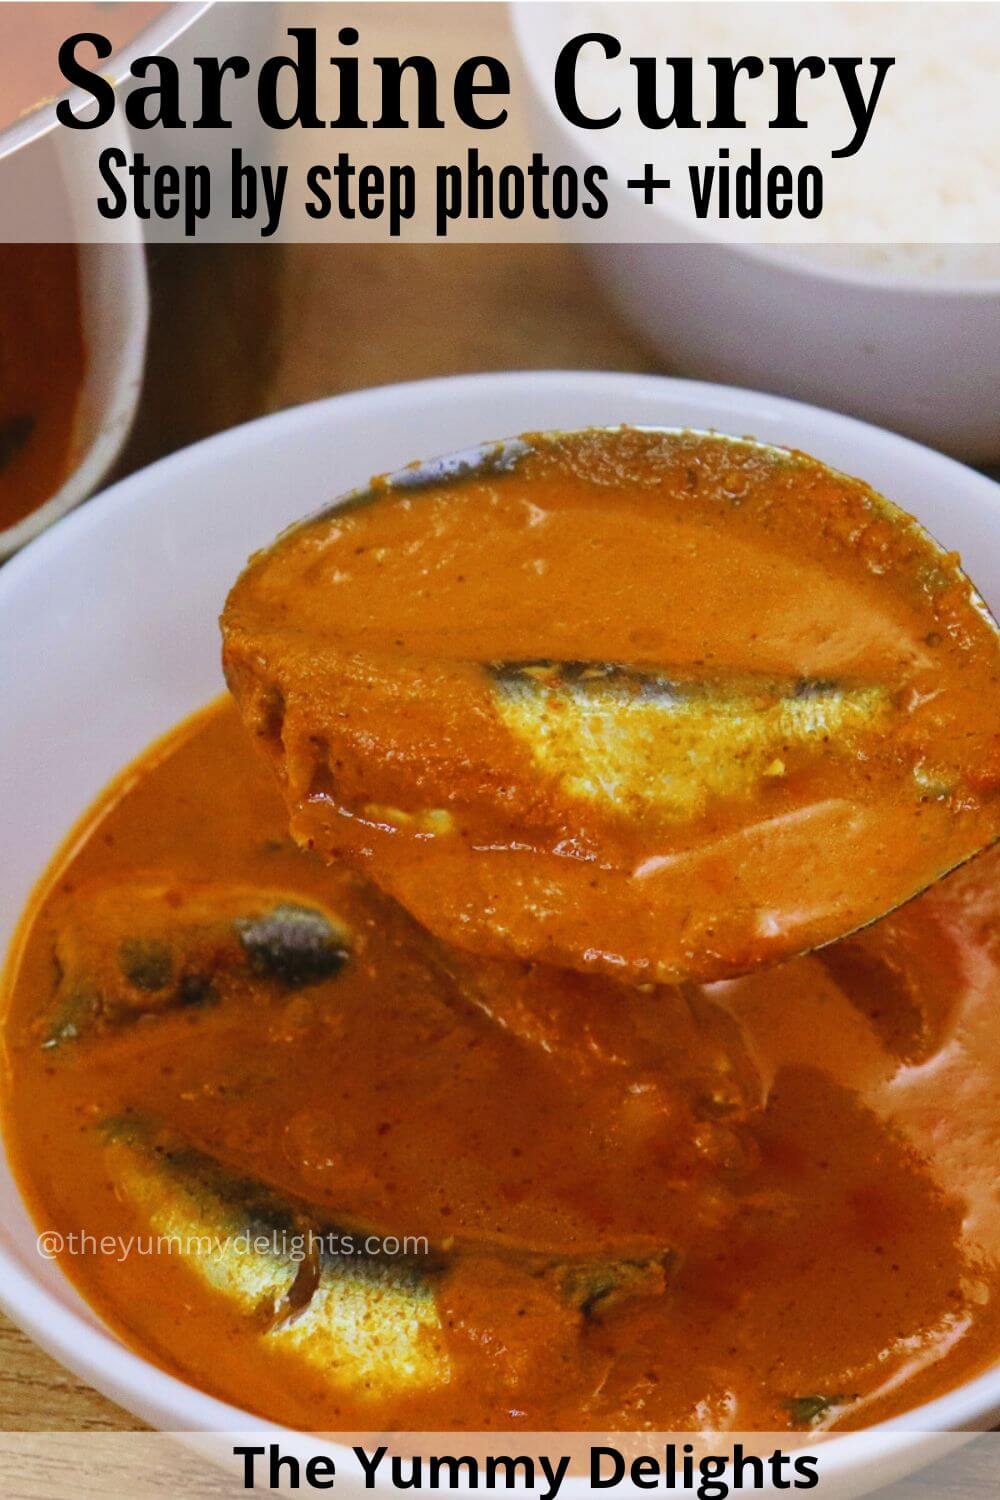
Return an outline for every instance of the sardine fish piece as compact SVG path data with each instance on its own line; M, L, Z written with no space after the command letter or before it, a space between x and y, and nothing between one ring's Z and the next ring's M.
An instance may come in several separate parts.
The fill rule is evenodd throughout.
M96 881L80 888L56 941L55 959L59 976L53 1009L44 1024L43 1045L55 1046L91 1033L120 1027L147 1015L214 1003L230 995L267 997L309 987L334 978L348 960L352 944L347 926L337 914L285 891L209 882L186 882L150 873L143 877Z
M581 1332L588 1321L607 1317L628 1300L663 1295L675 1259L672 1253L563 1257L454 1238L441 1246L425 1242L391 1254L373 1229L347 1214L339 1224L311 1206L292 1202L263 1184L238 1175L176 1133L137 1113L104 1121L106 1161L118 1192L206 1285L228 1299L271 1347L289 1351L325 1373L333 1387L373 1401L446 1385L456 1375L436 1299L437 1288L459 1260L506 1265L534 1281L571 1316L567 1326Z
M230 1173L211 1157L136 1115L106 1122L107 1163L118 1188L158 1235L173 1237L186 1264L203 1281L257 1323L267 1344L293 1353L326 1373L333 1385L377 1400L389 1394L438 1386L450 1379L450 1367L433 1293L434 1262L425 1266L415 1256L339 1252L348 1238L360 1247L362 1238L354 1229L320 1222L302 1214L264 1186Z
M890 694L880 683L851 685L804 679L779 680L747 674L701 679L654 668L615 663L538 661L495 664L490 670L498 713L505 727L526 744L542 775L557 778L566 795L610 806L626 816L661 815L690 819L702 814L712 797L746 796L764 779L783 775L788 748L817 747L826 755L849 752L865 733L883 729L891 710Z

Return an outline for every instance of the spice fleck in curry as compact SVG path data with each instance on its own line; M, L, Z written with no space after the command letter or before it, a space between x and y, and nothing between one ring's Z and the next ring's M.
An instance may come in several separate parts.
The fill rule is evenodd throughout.
M281 1422L317 1429L773 1429L863 1425L926 1401L991 1365L1000 1347L1000 1213L995 1190L1000 1087L1000 853L979 853L999 831L997 633L954 561L872 492L802 457L713 437L618 431L527 443L515 462L410 491L380 486L372 499L298 527L253 561L226 606L225 661L234 694L180 725L111 787L53 866L26 917L9 975L5 1093L7 1145L36 1220L67 1235L174 1236L174 1254L66 1258L65 1269L105 1319L146 1356L210 1392Z

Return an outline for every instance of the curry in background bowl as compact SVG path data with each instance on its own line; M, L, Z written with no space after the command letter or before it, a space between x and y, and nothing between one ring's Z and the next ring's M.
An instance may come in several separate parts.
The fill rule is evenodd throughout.
M107 37L116 54L170 7L152 0L111 4L73 1L59 5L5 4L0 10L0 56L3 60L0 93L0 132L46 105L67 86L57 63L58 49L66 37L78 32L96 32Z
M72 245L7 245L0 245L0 534L4 533L59 490L76 458L76 425L85 362L78 249Z
M0 244L0 560L17 550L47 525L88 496L104 478L118 454L131 425L143 370L148 312L145 258L137 235L125 244ZM95 31L108 37L114 50L103 71L115 78L135 47L158 51L176 38L207 7L189 4L133 3L5 4L0 9L0 176L11 238L19 233L15 204L40 181L50 182L54 202L50 235L87 238L75 218L82 205L74 165L64 160L55 137L54 100L66 87L57 62L58 45L72 33Z
M131 427L142 383L149 312L148 286L144 247L139 241L119 244L0 244L0 560L14 552L97 489L118 456Z
M262 758L231 701L179 725L108 788L41 885L28 913L8 979L7 1147L37 1221L65 1232L179 1235L188 1252L121 1262L66 1258L67 1271L101 1315L147 1356L215 1394L306 1428L716 1428L863 1426L938 1395L990 1367L1000 1346L997 1295L997 855L986 853L866 931L726 981L624 984L601 967L543 963L431 932L385 889L376 860L328 864L291 838L272 717ZM884 647L935 611L941 712L920 733L949 744L949 783L923 789L986 841L993 787L966 763L981 764L994 688L995 633L953 560L909 535L909 560L940 571L878 572L900 533L864 549ZM695 754L679 786L755 804L786 774L827 794L827 774L862 802L863 786L806 736L740 756L734 785L705 787L705 754ZM315 790L324 819L337 784L334 713L317 632L282 580L269 601L300 692L314 663L313 732L327 735ZM444 495L376 489L376 505L406 499L415 534L385 554L413 569L407 610L439 597L429 565L452 517L420 529L421 510ZM398 669L399 716L384 721L391 676L377 677L376 718L367 723L368 770L389 776L384 733L427 699ZM366 548L364 506L312 539L316 579ZM904 786L928 740L883 728L875 797ZM605 463L596 497L581 470L577 528L643 471ZM652 693L661 748L671 703L703 748L712 731L684 694ZM541 530L558 505L529 465L521 481L522 521ZM949 716L950 694L974 679L983 719L975 719L973 757ZM869 764L869 720L836 717L837 751ZM593 715L606 736L633 704L613 675ZM490 628L525 630L524 595L507 587ZM482 476L499 525L517 473ZM432 873L443 828L383 818L417 834ZM546 663L560 616L538 616L539 643L528 657ZM422 617L438 662L457 661L430 610ZM670 496L644 488L634 503L651 523ZM886 649L878 662L898 694L903 658ZM535 768L538 787L557 771L565 799L565 765ZM506 558L477 527L499 577ZM484 624L457 609L460 634ZM903 675L934 669L917 653ZM651 552L632 551L637 581Z

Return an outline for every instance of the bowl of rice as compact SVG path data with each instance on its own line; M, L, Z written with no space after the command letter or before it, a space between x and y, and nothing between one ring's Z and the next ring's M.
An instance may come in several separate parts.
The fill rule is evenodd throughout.
M765 389L863 417L978 464L1000 463L1000 161L994 149L1000 114L993 77L1000 68L1000 38L992 5L786 5L570 3L555 6L516 0L511 17L529 86L539 144L554 161L652 162L675 181L691 161L716 161L721 137L710 131L649 130L637 116L631 57L641 54L669 73L669 59L781 55L873 58L891 50L908 63L904 87L889 74L863 147L847 163L831 162L825 176L842 190L829 194L809 242L795 243L785 226L754 223L752 237L723 235L671 205L643 211L613 200L616 243L591 241L581 247L610 298L674 373ZM743 79L735 97L746 125L735 139L744 158L755 147L792 165L823 158L815 139L843 128L844 98L800 84L801 112L816 129L768 133L775 89ZM594 119L622 109L614 130L575 131L556 107L552 84L553 59L569 36L601 32L621 40L621 55L610 63L599 43L581 49L576 75L579 97ZM916 111L915 91L934 106ZM947 223L950 242L932 243Z

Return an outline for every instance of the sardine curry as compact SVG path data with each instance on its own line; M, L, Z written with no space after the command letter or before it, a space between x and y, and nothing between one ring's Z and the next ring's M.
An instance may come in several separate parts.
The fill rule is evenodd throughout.
M799 456L711 437L623 432L528 443L519 456L429 487L387 486L294 530L251 564L226 607L225 662L234 695L188 720L120 777L56 860L25 919L9 971L4 1083L7 1148L39 1225L140 1247L135 1253L65 1255L65 1270L104 1318L141 1352L210 1392L282 1422L313 1428L768 1429L863 1425L930 1399L991 1365L1000 1347L1000 852L986 851L936 882L997 834L998 655L994 628L953 559L873 493Z

